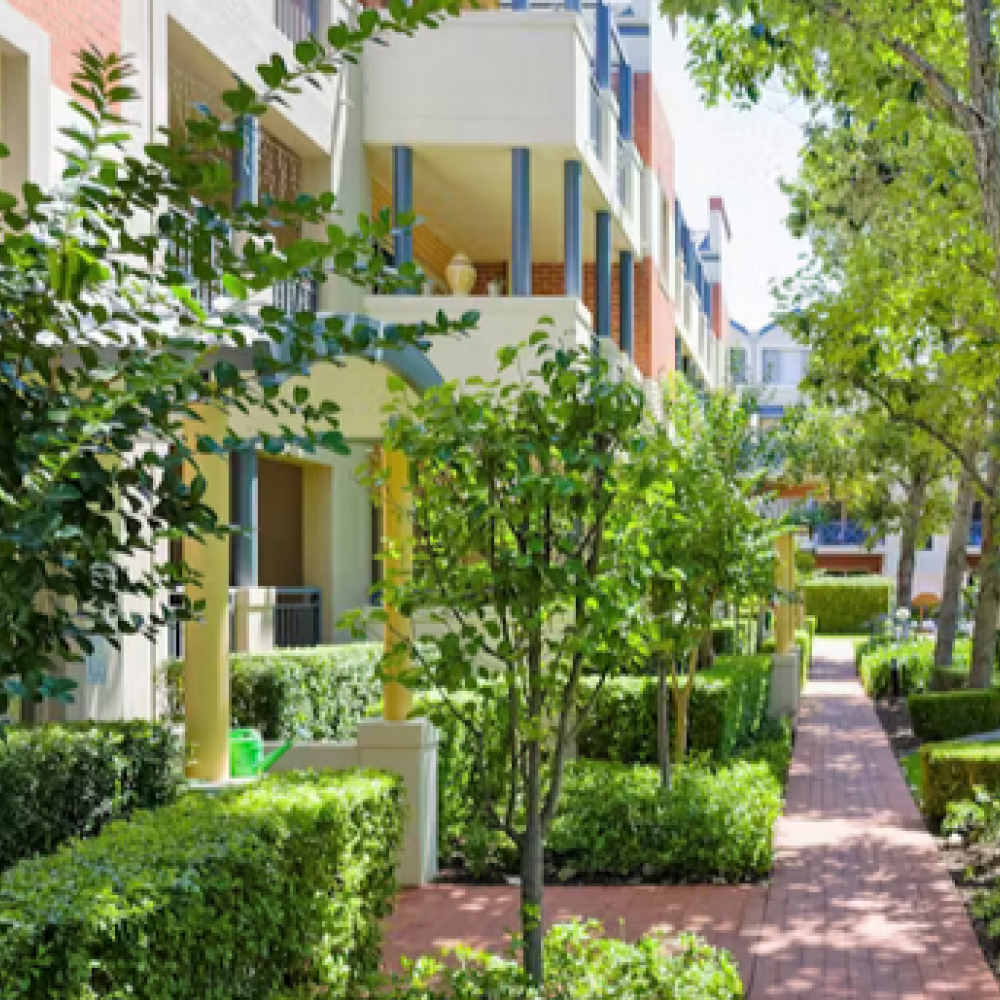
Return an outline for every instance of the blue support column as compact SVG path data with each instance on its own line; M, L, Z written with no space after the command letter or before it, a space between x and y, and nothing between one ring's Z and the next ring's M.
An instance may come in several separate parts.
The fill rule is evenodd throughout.
M528 11L530 6L529 0L512 0L511 6L514 11Z
M396 228L393 236L394 254L394 263L396 267L413 262L413 238L411 224L401 228L398 221L401 217L410 215L413 211L413 173L412 150L406 146L394 146L392 158L392 195L393 223Z
M258 468L256 451L252 444L233 451L230 459L232 511L233 521L241 530L240 534L233 536L233 576L235 587L254 587L258 585L259 517L258 494Z
M595 74L599 88L606 89L610 87L611 44L611 21L610 10L602 0L598 0L596 15L596 41Z
M626 141L631 141L634 133L633 85L633 75L631 66L626 62L622 62L619 71L619 136Z
M512 152L512 261L511 292L513 296L526 297L532 294L530 166L530 151L525 148L515 148Z
M634 266L633 255L631 251L621 251L619 262L620 345L620 349L630 360L634 360L633 332L634 328Z
M583 238L582 221L583 208L582 195L582 165L579 161L567 160L564 166L564 294L569 297L583 297L583 272L582 249Z
M236 126L241 136L242 146L236 151L235 162L235 201L237 205L257 203L259 195L258 186L259 169L259 132L260 128L258 120L252 116L246 115L238 117Z
M582 13L582 4L581 0L564 0L564 6L566 10L578 13Z
M611 286L612 272L611 249L611 214L606 211L598 211L596 215L596 333L598 337L611 337Z

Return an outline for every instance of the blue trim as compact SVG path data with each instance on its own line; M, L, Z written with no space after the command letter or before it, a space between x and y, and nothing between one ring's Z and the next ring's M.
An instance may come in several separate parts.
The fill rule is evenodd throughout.
M514 148L512 152L512 266L511 289L512 295L520 297L530 296L532 280L531 244L530 151L525 148Z
M252 204L258 202L259 121L252 116L244 115L237 118L237 128L240 132L242 143L235 156L235 200L237 205Z
M631 66L627 63L623 62L620 67L619 86L619 136L626 141L631 141L633 137L633 76Z
M567 160L564 166L564 292L566 296L581 298L583 293L583 234L582 165L579 161Z
M582 13L582 0L565 0L564 6L567 11L573 12L578 14Z
M234 480L232 514L234 522L241 530L240 534L233 536L233 561L234 583L236 587L257 587L259 577L259 515L258 492L258 467L256 450L252 444L234 451L231 456L232 474Z
M309 0L309 12L310 32L315 38L319 33L319 0Z
M515 11L525 11L529 10L529 0L512 0L511 9Z
M596 216L596 332L599 337L609 337L611 333L611 283L612 273L611 250L611 214L606 211L597 211Z
M442 385L444 380L437 369L424 352L411 344L398 348L372 348L365 352L367 357L382 364L392 372L402 378L409 388L420 394L432 388Z
M412 148L405 146L394 146L392 153L392 187L394 263L396 267L413 262L413 235L411 226L401 227L397 221L400 217L413 213L413 167Z
M599 89L607 89L610 85L610 73L611 23L610 10L602 0L598 0L596 15L596 42L595 73Z
M649 37L650 33L650 28L646 25L638 25L618 24L617 29L619 34L624 37Z
M634 357L633 342L634 304L634 260L632 251L620 251L619 268L620 340L620 348L631 361Z
M765 404L758 407L757 411L760 416L767 418L778 418L782 417L785 411L785 407L781 405L771 404Z

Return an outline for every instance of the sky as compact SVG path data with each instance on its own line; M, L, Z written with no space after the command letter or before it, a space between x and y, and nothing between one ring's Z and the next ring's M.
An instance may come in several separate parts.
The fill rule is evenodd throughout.
M685 68L687 59L682 28L675 42L654 57L664 61L656 68L659 77L669 82L663 97L676 142L676 186L690 224L695 228L707 228L708 199L717 195L724 199L733 237L723 254L723 282L731 318L754 330L768 323L775 303L769 290L772 280L781 280L794 273L807 246L791 237L783 225L788 203L778 187L779 178L795 178L804 114L777 86L768 88L760 104L748 112L730 105L707 109Z

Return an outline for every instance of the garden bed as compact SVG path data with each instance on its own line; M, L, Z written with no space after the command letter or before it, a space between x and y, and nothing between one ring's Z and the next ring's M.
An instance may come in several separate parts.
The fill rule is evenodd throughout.
M939 849L942 860L964 904L977 936L980 947L995 977L1000 981L1000 928L989 929L989 920L976 915L976 900L984 893L1000 893L1000 839L982 843L971 843L966 838L950 837L943 833L940 821L929 820L925 815L924 824ZM913 791L918 769L912 762L923 743L914 733L905 699L881 699L875 702L876 713L909 785Z

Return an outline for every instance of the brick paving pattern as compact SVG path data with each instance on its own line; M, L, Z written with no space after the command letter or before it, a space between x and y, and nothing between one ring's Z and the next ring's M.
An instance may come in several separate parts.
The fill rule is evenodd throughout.
M873 709L855 677L851 644L819 639L812 674L803 701L785 811L776 828L777 866L768 887L552 887L546 891L546 917L549 923L573 916L601 918L609 932L633 938L648 930L691 930L735 954L751 1000L1000 1000L1000 991L983 958L960 900L913 803ZM404 892L386 929L386 965L397 969L400 955L414 956L460 943L502 952L517 921L517 892L511 888L440 885Z

